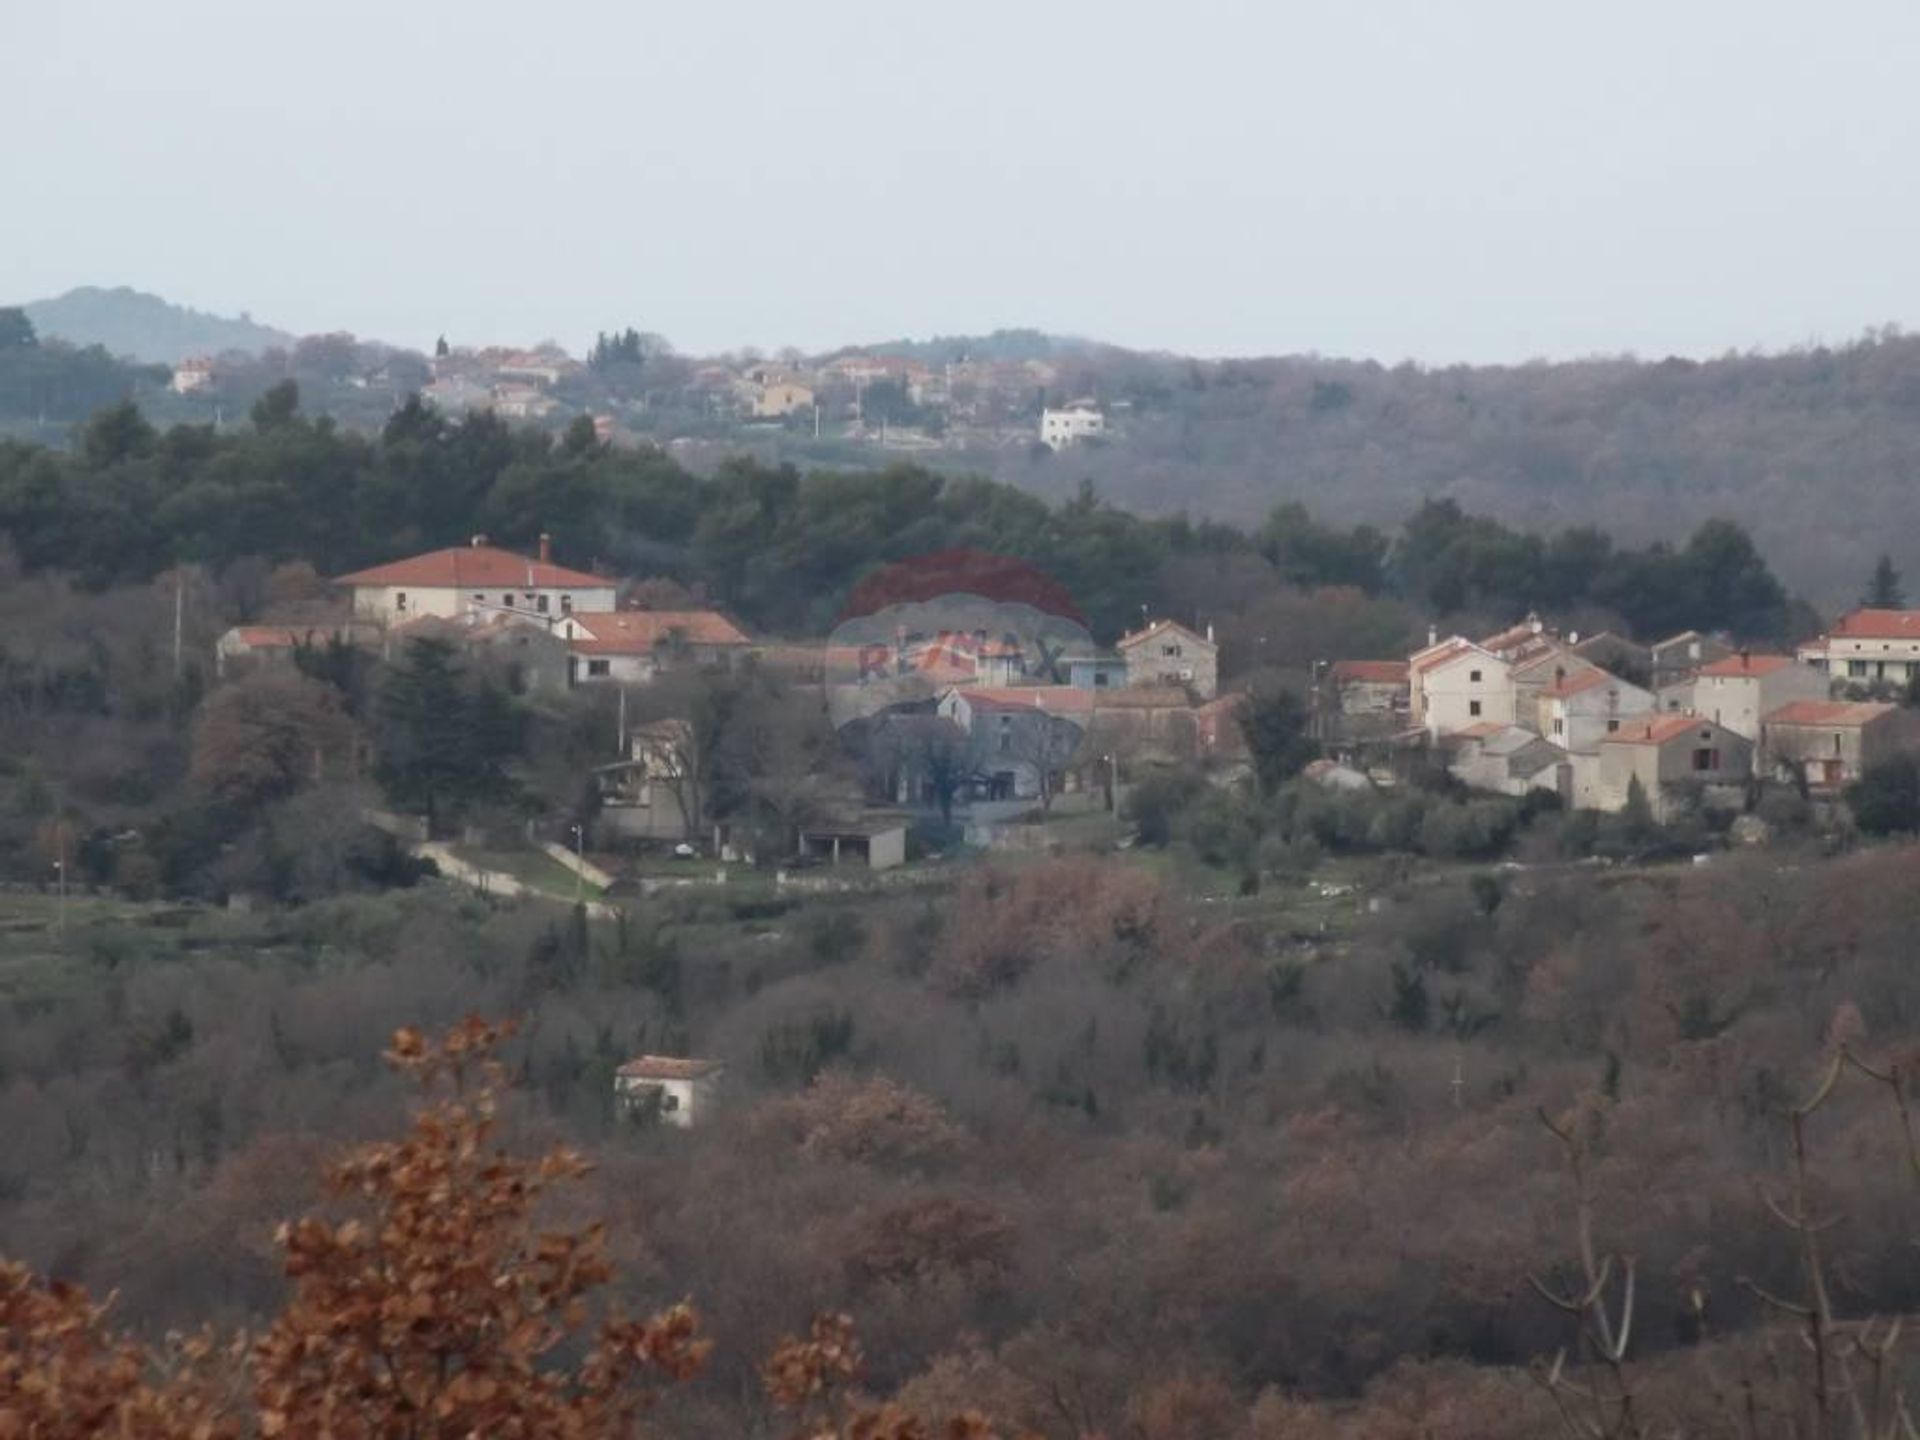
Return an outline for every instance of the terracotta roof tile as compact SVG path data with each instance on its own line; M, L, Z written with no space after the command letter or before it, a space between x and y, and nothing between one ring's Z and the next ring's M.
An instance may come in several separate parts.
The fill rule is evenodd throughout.
M1841 617L1832 628L1829 638L1868 639L1920 639L1920 610L1904 610L1859 608Z
M694 1080L715 1074L724 1068L723 1062L707 1059L643 1055L619 1065L617 1072L619 1077L647 1080Z
M706 646L747 646L749 638L725 616L713 611L628 611L586 612L575 610L570 618L585 631L569 641L570 648L580 653L614 655L649 654L676 633L686 644Z
M1732 655L1703 666L1699 673L1704 677L1731 678L1762 677L1796 663L1791 656L1748 653Z
M1684 712L1622 722L1620 730L1604 736L1602 744L1665 744L1692 731L1714 729L1713 723L1700 715Z
M1410 662L1391 660L1338 660L1331 665L1330 674L1334 681L1369 684L1407 684L1409 679Z
M613 580L484 545L445 548L337 577L337 584L360 587L403 586L431 589L613 588Z
M1853 728L1863 726L1897 711L1898 707L1890 703L1798 700L1778 708L1764 716L1764 723L1771 725L1798 725L1843 728Z

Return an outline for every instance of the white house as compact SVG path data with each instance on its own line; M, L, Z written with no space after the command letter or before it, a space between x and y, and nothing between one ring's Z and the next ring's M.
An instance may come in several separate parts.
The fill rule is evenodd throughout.
M1799 659L1834 679L1865 687L1880 683L1904 686L1920 675L1920 611L1862 608L1842 616L1827 634L1798 648Z
M1105 432L1105 416L1090 401L1077 401L1061 409L1048 408L1043 410L1040 431L1041 442L1056 451L1064 450L1087 439L1103 436Z
M677 660L703 665L726 663L751 647L748 637L726 617L714 611L596 611L577 607L557 620L556 629L568 645L570 683L645 683Z
M706 1059L644 1055L620 1065L615 1073L615 1099L620 1111L634 1118L654 1119L679 1128L690 1128L714 1106L725 1067L722 1062Z
M193 357L181 361L172 372L169 388L177 394L189 394L208 388L214 382L215 372L212 360L202 357Z
M334 582L352 590L354 618L392 624L429 615L453 620L477 611L514 610L538 617L556 618L576 610L613 611L617 588L611 579L553 564L548 539L542 536L538 558L531 558L489 545L484 536L475 536L468 547L451 547L341 576Z
M1515 695L1509 662L1460 636L1418 652L1409 662L1410 714L1413 723L1436 738L1485 722L1506 726L1516 724Z
M1537 698L1538 734L1564 749L1575 753L1594 753L1607 735L1618 732L1626 719L1653 711L1656 705L1654 694L1594 666L1576 671L1543 690Z
M1693 712L1717 722L1749 742L1760 741L1764 716L1797 700L1826 700L1829 696L1829 678L1824 671L1786 656L1742 651L1701 667L1694 683Z

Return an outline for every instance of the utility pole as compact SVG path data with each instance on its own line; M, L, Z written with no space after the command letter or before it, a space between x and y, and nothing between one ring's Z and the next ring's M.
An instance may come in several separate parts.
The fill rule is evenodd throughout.
M173 627L173 676L176 686L181 681L183 669L183 631L184 577L177 563L174 570L175 584Z
M627 759L627 692L623 682L618 688L618 706L616 759L621 760Z
M571 828L575 843L576 865L576 906L584 904L584 873L583 826L576 822Z

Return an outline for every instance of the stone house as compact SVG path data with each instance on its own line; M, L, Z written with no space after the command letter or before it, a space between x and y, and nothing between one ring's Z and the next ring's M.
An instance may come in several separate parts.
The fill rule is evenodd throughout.
M1218 648L1210 631L1204 636L1175 621L1162 619L1121 638L1115 647L1127 665L1127 683L1132 686L1181 686L1202 702L1214 698L1218 689Z
M1745 786L1753 772L1755 742L1717 722L1696 714L1653 714L1630 722L1601 740L1592 807L1613 812L1626 808L1634 781L1638 781L1655 819L1664 822L1682 813L1696 796L1711 798L1710 792Z
M1536 701L1537 733L1569 752L1594 753L1605 736L1617 732L1629 718L1648 713L1656 707L1654 694L1593 666L1572 673L1542 692Z
M1797 700L1767 714L1762 724L1761 749L1763 772L1783 781L1803 782L1812 790L1835 790L1858 779L1869 766L1911 745L1914 739L1910 713L1891 703Z
M1763 717L1795 700L1826 700L1830 694L1827 673L1785 655L1755 653L1744 650L1702 666L1694 682L1692 712L1708 717L1751 742L1759 742Z

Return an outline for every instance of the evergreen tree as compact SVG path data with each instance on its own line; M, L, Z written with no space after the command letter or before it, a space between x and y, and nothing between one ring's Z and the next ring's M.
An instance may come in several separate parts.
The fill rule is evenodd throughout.
M510 699L491 683L471 688L464 684L452 643L441 640L411 640L400 663L390 673L380 695L381 732L377 776L393 803L425 815L430 833L438 832L443 818L468 804L506 800L514 791L506 763L523 748L523 727Z
M1319 746L1309 733L1309 716L1296 693L1281 687L1253 693L1239 712L1239 723L1246 741L1262 793L1271 796L1319 754Z
M1894 567L1889 554L1883 554L1879 558L1862 601L1863 605L1877 609L1905 609L1905 601L1901 576Z

